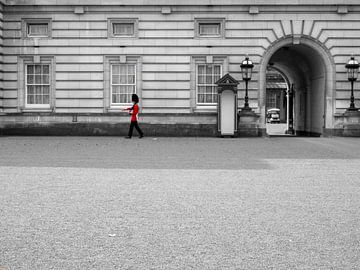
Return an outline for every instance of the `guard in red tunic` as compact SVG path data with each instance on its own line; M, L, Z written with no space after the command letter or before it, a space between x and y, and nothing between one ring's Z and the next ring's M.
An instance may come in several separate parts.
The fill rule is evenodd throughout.
M140 128L138 124L138 119L139 105L138 107L139 97L135 94L133 94L132 97L133 106L128 108L124 109L125 111L127 110L131 116L131 121L129 130L128 135L126 138L130 139L132 136L134 126L135 127L139 134L139 138L141 138L143 137L143 133Z

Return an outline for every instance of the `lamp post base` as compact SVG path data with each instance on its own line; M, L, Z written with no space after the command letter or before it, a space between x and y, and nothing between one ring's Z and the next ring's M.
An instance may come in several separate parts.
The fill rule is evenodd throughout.
M350 112L357 111L359 110L359 108L354 107L350 107L345 110L347 111L352 111Z

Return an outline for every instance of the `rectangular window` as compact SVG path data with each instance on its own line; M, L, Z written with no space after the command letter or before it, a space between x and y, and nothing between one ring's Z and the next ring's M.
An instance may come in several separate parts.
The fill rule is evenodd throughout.
M197 104L212 105L217 103L217 87L215 82L221 78L222 69L222 65L210 64L198 64L197 67L197 79L196 83L197 95Z
M197 38L225 38L225 18L196 18L195 20L194 31L195 29L194 37Z
M28 23L27 28L27 35L30 36L48 36L48 24L46 23Z
M199 23L199 35L202 36L219 36L221 31L221 24L219 23Z
M109 18L108 21L108 37L111 38L122 38L122 37L126 38L133 37L137 37L138 33L138 19L136 18L129 18L125 19L119 18Z
M52 27L52 19L46 18L23 18L22 21L22 38L26 39L27 38L50 38L52 33L51 29Z
M50 65L46 64L27 64L26 67L26 107L50 107Z
M132 23L113 23L113 35L116 36L133 36L134 34L134 24Z
M132 94L136 93L136 64L112 64L111 67L111 105L131 104L131 98Z

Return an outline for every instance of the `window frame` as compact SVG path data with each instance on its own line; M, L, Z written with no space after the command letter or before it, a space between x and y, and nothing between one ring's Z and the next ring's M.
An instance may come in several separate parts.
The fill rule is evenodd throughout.
M218 102L214 103L210 103L206 102L200 103L198 99L199 93L199 84L198 80L199 74L198 72L199 66L205 66L205 68L211 64L213 72L215 66L220 66L220 75L219 80L223 75L223 65L218 63L197 63L195 73L196 71L195 77L196 75L196 88L195 90L196 94L196 98L195 102L197 107L202 106L215 106L219 103ZM201 86L207 87L208 86L215 87L216 89L216 84L206 84L206 83ZM214 72L211 74L212 79L214 79ZM217 95L216 90L214 94L215 95ZM205 78L207 76L206 72L205 74Z
M104 103L103 101L104 107L104 112L118 112L122 109L129 107L130 104L112 103L112 65L117 64L134 64L135 66L136 89L135 90L137 95L141 98L141 93L142 81L141 75L142 75L140 71L142 70L141 65L142 65L141 61L141 57L136 55L105 55L104 58Z
M132 84L122 84L120 83L115 85L120 86L122 85L127 86L134 86L135 91L131 94L137 94L137 68L136 63L111 63L110 66L110 107L123 107L128 106L133 104L131 102L127 103L113 103L112 99L113 93L113 66L117 66L116 65L120 66L122 65L126 66L130 66L130 65L134 67L134 83ZM120 75L121 77L121 72Z
M220 36L221 32L221 23L215 23L203 22L199 22L198 27L199 27L198 32L199 30L199 36L205 37L212 36ZM202 26L206 26L208 25L212 25L216 26L217 32L216 34L208 34L202 33Z
M55 57L51 56L18 56L18 81L18 112L52 112L55 108L55 98L56 80L55 73L56 75ZM27 65L49 65L49 104L41 105L43 104L27 104Z
M195 18L195 23L194 27L195 33L195 38L225 38L225 18ZM213 35L205 35L200 33L200 26L203 24L218 24L219 26L219 34Z
M39 109L45 108L49 109L51 106L51 64L49 63L25 63L24 71L25 79L25 108L41 108ZM36 66L45 66L45 65L49 66L49 74L48 72L49 79L49 83L47 84L33 84L35 87L35 85L39 85L43 86L44 85L48 85L49 87L49 103L47 104L29 104L28 101L28 78L27 67L31 65ZM39 74L42 75L42 74L43 73Z
M42 38L51 38L52 34L52 20L48 18L43 18L39 19L35 18L23 18L22 21L22 36L24 39L29 38L27 39ZM47 34L45 35L31 35L29 32L29 26L33 24L33 25L38 24L38 25L43 24L47 24Z
M228 72L229 66L228 57L221 55L214 55L202 56L193 56L191 59L191 65L190 70L191 68L190 77L191 82L190 97L190 111L193 112L205 113L210 112L217 112L217 103L213 103L210 105L197 104L197 66L200 64L211 64L220 65L221 67L222 76Z
M125 18L109 18L108 21L108 38L133 38L138 37L138 19L136 18ZM123 35L115 34L114 31L114 24L133 24L133 34L129 35Z

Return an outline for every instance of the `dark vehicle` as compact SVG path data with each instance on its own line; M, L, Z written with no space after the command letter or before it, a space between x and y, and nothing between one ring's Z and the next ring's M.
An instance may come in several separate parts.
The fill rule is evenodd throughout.
M267 123L280 123L280 109L276 108L272 108L267 110Z

